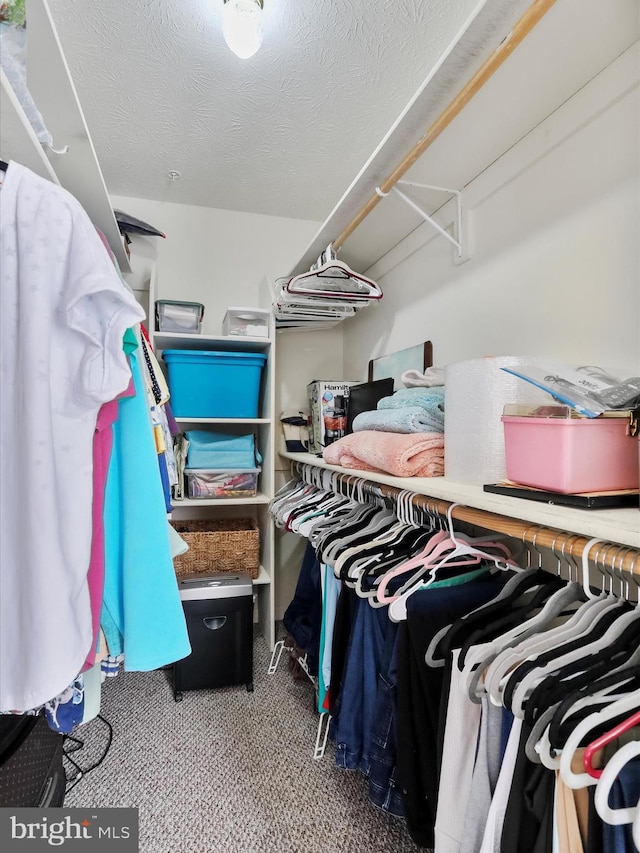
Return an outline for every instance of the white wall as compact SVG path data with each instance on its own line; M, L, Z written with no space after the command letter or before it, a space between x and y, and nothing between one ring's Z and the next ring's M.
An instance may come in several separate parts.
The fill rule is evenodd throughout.
M628 85L628 61L625 69L590 83L465 188L465 200L472 210L474 255L460 267L453 265L451 247L424 224L366 272L381 284L386 295L381 305L345 323L345 362L362 371L369 358L432 339L436 365L488 355L552 356L568 363L621 366L637 374L640 367L640 289L638 149L639 125L637 70L633 64L636 87Z
M112 200L114 206L142 219L165 233L167 238L133 236L132 253L132 273L126 277L134 289L146 290L152 264L157 260L157 297L202 302L205 306L203 334L221 334L221 325L227 306L256 307L265 301L263 283L265 275L272 280L288 272L318 228L315 222L140 199L114 196Z
M353 378L350 373L348 378L344 372L343 343L343 331L340 325L330 329L317 332L286 330L277 333L276 360L276 416L285 411L305 410L307 406L306 388L309 382L315 379L336 379ZM278 568L275 608L276 616L280 618L293 596L306 543L301 537L276 531L276 561ZM290 470L288 461L276 456L275 471L276 488L280 488L290 478ZM284 440L280 428L275 445L284 449Z

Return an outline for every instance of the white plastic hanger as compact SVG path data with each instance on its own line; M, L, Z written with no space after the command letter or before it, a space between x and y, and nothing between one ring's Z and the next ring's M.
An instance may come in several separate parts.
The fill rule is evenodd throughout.
M579 584L569 584L551 594L539 611L524 622L505 632L495 639L486 644L484 648L475 652L473 648L467 654L463 670L463 677L471 698L478 702L487 687L479 689L479 683L485 670L501 652L516 645L519 641L537 637L556 621L567 608L577 603L583 592ZM496 696L491 697L496 701Z
M630 695L640 692L634 686L634 676L630 668L640 665L640 649L636 649L624 664L614 669L611 674L615 674L620 677L616 682L598 690L597 682L595 689L576 700L566 712L563 720L567 717L575 714L583 708L589 708L600 707L603 712L614 702L625 699ZM535 750L541 763L549 769L556 770L560 768L562 754L568 749L573 753L580 743L574 740L575 730L567 741L562 752L556 752L550 742L550 729L551 717L548 726L542 731L535 746ZM598 719L593 714L591 718L594 725L598 725ZM565 764L570 774L570 765ZM581 778L586 782L586 776Z
M613 608L621 607L622 602L612 596L585 603L563 624L543 631L544 632L523 638L517 645L504 649L485 669L484 688L495 704L502 704L502 696L510 675L515 668L526 661L535 659L540 655L554 648L560 648L567 643L583 635L587 635L601 615Z
M372 280L353 271L345 262L338 260L330 244L309 271L293 277L286 285L286 289L289 293L298 294L321 294L325 296L378 299L382 298L382 292L377 284Z
M630 693L608 704L603 708L590 715L578 723L570 735L560 755L553 763L553 768L559 768L565 784L573 789L578 789L595 784L596 780L587 772L575 773L572 769L571 765L576 750L595 728L626 713L631 713L640 707L640 690L635 690ZM588 698L592 699L605 696L597 693L595 697L589 697L579 703L574 703L573 710L578 710L578 704L583 707L589 704ZM543 761L547 767L548 762Z
M528 696L536 684L550 674L560 669L566 665L584 659L586 665L589 658L596 655L614 642L629 625L640 618L640 610L636 609L621 614L614 624L610 626L602 637L578 649L561 656L546 664L526 674L514 690L512 701L512 712L519 717L524 716L524 707Z
M510 552L504 545L486 536L470 540L458 533L458 539L453 529L452 512L458 504L453 503L447 510L448 531L434 535L421 552L383 575L378 584L376 596L380 604L391 604L410 590L417 589L416 585L424 587L423 577L427 571L432 582L436 570L447 566L476 565L484 559L500 567L507 566L519 568L516 563L510 560ZM416 570L398 592L392 595L387 593L388 585L393 578L415 569ZM501 556L487 551L481 546L491 546L502 552ZM402 613L402 609L399 605L394 612L398 614Z
M596 784L594 796L595 808L602 820L611 825L621 825L636 822L640 814L640 804L633 807L613 809L609 804L611 789L616 779L626 764L635 757L640 756L640 741L632 741L619 748L609 760L603 770L600 778ZM596 780L589 776L590 782L594 784Z
M356 299L343 293L339 296L317 292L313 294L291 293L287 288L287 283L278 281L275 299L277 309L289 313L296 311L302 314L325 314L334 313L338 315L351 316L360 308L369 302L368 298L361 297Z
M327 491L318 503L310 505L308 512L300 516L293 521L290 526L292 531L297 533L302 536L307 536L313 526L328 515L331 510L343 505L347 501L340 496Z
M358 565L357 579L354 587L357 595L362 598L367 598L371 607L378 608L386 606L377 600L377 586L380 580L384 575L384 572L378 573L378 577L374 579L372 586L363 587L363 582L367 573L368 566ZM420 549L423 545L425 538L429 537L433 535L433 531L426 527L419 541L416 545L416 549ZM373 565L373 560L367 565Z
M582 659L587 659L589 655L596 655L617 639L627 626L640 617L640 609L636 608L623 614L610 626L602 637L591 642L579 649L560 656L540 667L533 669L524 676L514 691L512 701L512 712L519 717L524 714L524 707L527 697L538 682L549 674L561 668L566 665ZM593 599L597 596L591 591L587 560L591 546L598 540L588 541L583 550L582 561L582 580L583 592L588 598Z
M376 282L354 271L345 262L337 260L331 244L321 255L309 271L287 279L276 280L272 302L273 312L278 328L330 328L370 304L370 300L380 300L383 294Z
M539 633L531 633L523 634L516 644L508 647L503 644L502 651L486 666L484 678L484 690L489 693L494 704L501 704L504 690L511 672L524 661L536 659L540 655L554 648L561 648L563 644L573 641L583 634L587 634L600 615L623 604L620 600L602 593L597 596L591 596L587 581L586 588L583 576L583 591L588 601L580 607L562 624L545 629ZM587 554L594 540L585 546ZM470 690L474 688L477 678L473 685L470 682ZM564 557L565 542L561 550ZM558 572L561 564L558 558Z
M542 554L536 547L537 536L542 531L543 527L538 527L532 538L532 546L538 555L538 567L531 567L531 553L527 547L526 568L520 568L507 581L496 597L486 604L474 609L474 613L482 612L486 607L493 607L500 602L513 599L517 594L518 590L527 584L532 576L542 571ZM451 626L447 625L437 632L431 641L425 654L425 663L432 668L440 668L445 666L446 659L437 656L440 644L447 634ZM530 527L523 532L523 543L527 532Z
M534 659L539 655L574 639L588 629L601 612L606 612L609 608L621 606L622 602L611 595L607 596L603 591L600 595L587 602L580 608L563 624L526 639L511 648L507 648L490 663L485 674L485 689L491 694L495 701L499 702L502 695L501 683L507 674L524 661Z
M393 621L398 622L406 620L406 601L414 592L428 588L437 578L439 569L462 565L477 566L483 560L491 562L500 568L507 567L519 568L515 562L510 559L511 555L508 549L500 543L491 541L485 537L472 540L455 533L453 526L452 511L458 504L454 503L449 506L446 514L448 529L449 545L453 545L453 549L442 553L447 544L444 540L435 545L435 548L423 557L424 565L395 596L386 596L386 589L389 579L397 575L403 566L397 567L382 578L377 593L378 601L385 604L390 597L389 610L389 618ZM500 556L487 551L482 546L491 545L504 551ZM421 559L420 555L402 565L414 567L414 559ZM428 573L427 579L422 579L425 569ZM433 537L429 544L437 538Z

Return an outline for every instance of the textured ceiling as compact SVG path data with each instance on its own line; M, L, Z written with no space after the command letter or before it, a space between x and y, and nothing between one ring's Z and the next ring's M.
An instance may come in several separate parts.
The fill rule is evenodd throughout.
M262 49L250 60L240 60L225 46L220 25L221 0L48 0L110 193L298 218L324 219L388 130L479 0L265 0L265 31ZM167 171L178 170L182 177L172 184Z

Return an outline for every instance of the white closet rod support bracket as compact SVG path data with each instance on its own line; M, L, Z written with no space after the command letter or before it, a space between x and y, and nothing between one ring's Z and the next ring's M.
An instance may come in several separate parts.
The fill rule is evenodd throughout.
M285 646L285 640L279 640L275 645L273 650L268 669L268 674L274 674L276 671L282 654L285 649L288 652L294 651L292 647Z
M409 206L416 212L442 236L454 246L454 263L459 264L468 260L471 255L469 244L469 228L467 212L463 204L462 192L455 189L400 180L393 186L389 192L383 192L379 186L375 188L376 194L383 198L389 195L392 191L396 194ZM401 190L399 189L399 185L414 187L445 193L454 197L456 205L456 211L454 221L454 232L453 236Z
M313 756L314 760L319 760L324 757L329 731L329 727L332 717L328 712L321 712L319 718L316 739Z
M61 148L55 148L52 142L46 142L44 146L53 153L57 155L63 155L68 153L69 149L69 145L65 145Z

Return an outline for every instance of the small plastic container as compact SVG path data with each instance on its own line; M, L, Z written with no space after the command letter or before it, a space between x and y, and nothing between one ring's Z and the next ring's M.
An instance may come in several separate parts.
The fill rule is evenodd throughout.
M204 314L204 304L194 302L159 300L155 302L156 324L157 331L172 333L199 334L201 331L201 327Z
M270 310L255 308L229 307L223 320L222 331L223 335L232 335L269 338L269 326Z
M185 470L187 481L187 492L190 499L254 497L256 495L258 478L261 468L257 467L252 469L221 470L217 469L191 469Z
M591 418L571 417L569 412L561 415L562 405L533 408L534 415L514 415L507 413L502 416L505 435L506 467L507 478L516 483L566 494L572 494L637 489L639 485L639 437L631 435L629 415Z
M172 410L175 417L204 418L257 418L258 414L261 374L267 355L260 353L226 352L191 350L165 350L162 355L168 367Z

